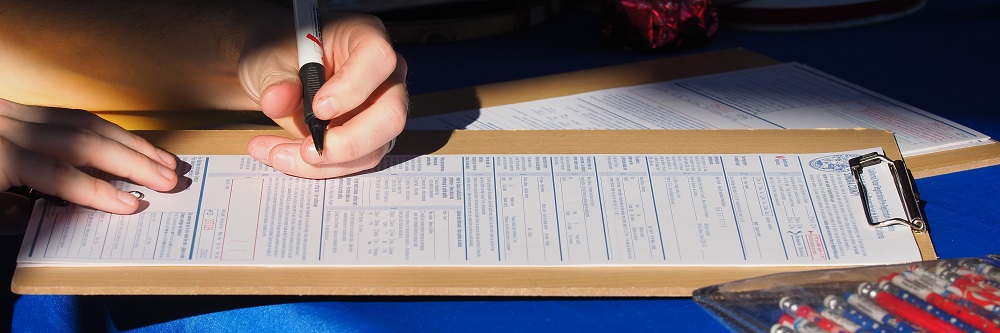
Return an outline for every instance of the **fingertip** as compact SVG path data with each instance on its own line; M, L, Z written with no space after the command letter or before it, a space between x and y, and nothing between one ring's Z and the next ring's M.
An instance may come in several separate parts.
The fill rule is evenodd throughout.
M139 202L139 198L135 195L129 192L119 190L116 195L119 201L124 204L123 211L134 212L137 210Z
M162 149L156 148L156 152L163 165L171 169L176 169L177 165L177 157L172 154Z
M271 158L272 163L272 167L280 171L285 172L289 172L293 170L294 160L295 159L294 154L290 152L286 149L279 149Z
M115 189L109 193L105 191L93 197L81 200L66 199L82 206L114 214L128 215L136 213L139 210L140 202L138 198L128 192L119 189Z
M268 146L255 137L249 140L247 146L248 152L251 157L259 161L266 162L268 158L269 149Z
M324 148L323 153L321 153L317 150L315 142L314 143L315 137L305 140L300 148L300 155L304 163L316 166L330 162L329 158L331 153L330 149Z
M181 182L182 177L178 176L168 180L166 184L165 182L162 186L155 187L157 188L150 188L160 192L168 192L177 189Z

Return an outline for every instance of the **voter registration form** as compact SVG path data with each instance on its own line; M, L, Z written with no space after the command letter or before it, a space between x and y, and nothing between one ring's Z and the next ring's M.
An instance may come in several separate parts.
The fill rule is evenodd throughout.
M893 132L904 157L974 146L989 143L989 137L970 128L842 80L802 64L785 63L777 65L635 86L607 89L565 96L424 117L408 120L406 129L460 129L483 130L558 129L769 129L856 128L884 129Z
M877 149L820 154L622 155L455 155L388 156L371 172L336 179L314 180L287 176L245 155L182 155L181 160L190 165L190 186L177 193L159 193L124 182L112 181L122 189L143 191L148 206L132 216L111 214L73 205L62 207L39 200L25 235L18 263L22 266L130 265L135 266L221 265L298 266L332 265L363 266L381 265L472 266L645 265L686 266L833 265L894 263L921 259L911 231L905 227L871 227L867 223L857 185L846 160ZM879 204L876 214L890 214L899 201Z

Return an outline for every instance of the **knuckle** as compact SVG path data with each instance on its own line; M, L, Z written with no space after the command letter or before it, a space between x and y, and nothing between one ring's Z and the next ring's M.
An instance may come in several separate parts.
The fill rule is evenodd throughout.
M390 125L394 135L400 133L404 127L407 118L408 108L408 103L401 100L387 105L386 108L384 123Z
M94 159L99 158L94 152L93 150L101 146L104 137L94 131L84 127L74 127L69 130L73 133L70 135L74 138L72 142L75 142L78 148L72 150L71 162L76 164L91 165Z
M73 117L77 127L84 128L96 128L107 121L94 113L78 109L60 109L56 112L64 112L65 117Z
M369 169L373 168L379 164L383 155L371 155L363 165L363 169Z
M127 142L121 142L121 144L130 149L136 154L140 154L139 152L147 148L152 150L152 144L148 143L148 141L137 135L130 132L128 132L126 136L122 139Z
M353 138L348 138L343 141L343 146L340 152L342 154L342 158L349 161L358 159L359 155L360 148L360 144L358 140Z
M398 58L394 50L387 40L383 39L374 39L369 42L371 51L379 63L380 62L386 64L386 68L396 69L397 63Z
M44 178L51 183L36 186L47 189L51 189L50 194L61 197L74 199L73 201L83 204L88 205L95 195L73 196L69 193L67 184L72 183L74 187L82 190L82 193L89 193L96 194L101 187L97 185L98 180L92 177L88 177L88 181L70 181L78 178L76 174L82 172L69 163L59 163L52 160L48 160L48 177Z
M374 15L368 14L360 13L354 17L359 20L361 24L372 27L376 29L383 34L387 34L387 30L384 23L381 19Z
M387 151L386 149L389 145L385 145L376 151L366 155L362 157L353 163L358 170L367 170L376 167L381 161Z
M404 57L400 54L396 54L396 61L397 75L402 76L399 78L405 85L405 80L408 74L408 64Z

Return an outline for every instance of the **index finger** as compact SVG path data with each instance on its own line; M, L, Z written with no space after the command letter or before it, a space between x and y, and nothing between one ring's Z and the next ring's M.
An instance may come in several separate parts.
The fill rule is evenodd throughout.
M331 119L361 106L397 68L398 56L390 44L384 27L378 18L365 15L354 15L340 18L331 25L333 31L345 31L338 34L324 34L324 42L327 47L324 60L333 74L317 93L314 106L318 116L323 119Z
M56 108L51 107L29 106L17 104L18 108L24 108L24 112L16 112L0 107L0 115L25 122L37 123L58 124L88 129L102 136L118 142L134 150L171 169L175 169L177 165L176 158L171 154L156 147L144 139L128 131L121 127L85 110Z
M335 119L324 138L324 144L325 150L323 155L318 154L311 140L304 141L299 154L306 163L316 165L343 163L363 157L384 146L401 133L405 125L408 109L408 96L404 85L406 66L401 58L397 63L398 71L369 97L374 101L369 104L351 112L349 119Z
M13 185L27 185L38 191L56 196L77 204L112 213L121 214L130 214L136 212L139 206L138 198L127 192L121 190L109 183L91 176L71 165L19 147L4 140L0 140L0 155L12 157L0 161L0 169Z

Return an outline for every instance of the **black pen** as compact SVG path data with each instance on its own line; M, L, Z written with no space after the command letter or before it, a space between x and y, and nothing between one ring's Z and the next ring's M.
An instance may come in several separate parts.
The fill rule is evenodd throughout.
M318 12L318 6L316 0L293 0L293 8L296 27L296 41L299 65L299 74L303 87L303 98L304 120L313 138L314 144L318 154L322 156L325 135L327 127L330 121L317 118L313 111L313 104L316 93L325 82L325 71L323 63L323 52L320 22Z

